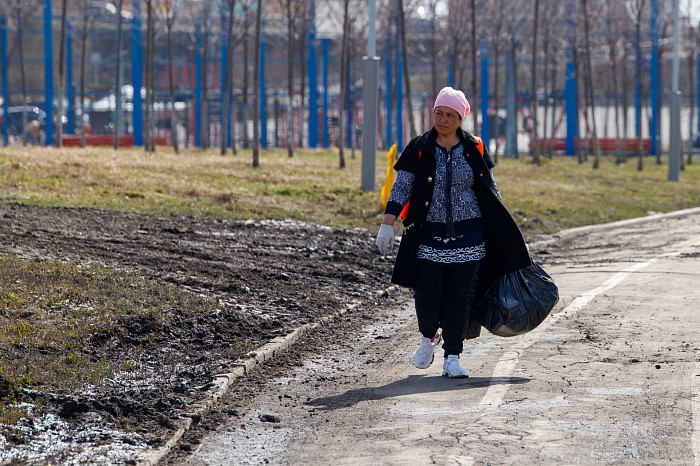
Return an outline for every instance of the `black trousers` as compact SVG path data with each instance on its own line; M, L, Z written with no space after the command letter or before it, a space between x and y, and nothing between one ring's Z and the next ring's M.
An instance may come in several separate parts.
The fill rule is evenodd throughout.
M419 330L422 335L431 339L441 327L442 329L444 355L459 355L462 351L469 321L469 316L474 298L480 262L476 261L445 265L422 259L418 259L416 282L414 289L414 298Z

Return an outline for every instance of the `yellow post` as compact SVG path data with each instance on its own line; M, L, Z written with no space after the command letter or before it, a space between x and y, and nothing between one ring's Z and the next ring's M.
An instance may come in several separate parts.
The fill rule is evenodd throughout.
M396 149L397 147L395 143L391 147L388 153L388 164L386 178L385 183L381 191L382 207L384 210L388 201L395 178L395 172L393 168L395 163L396 155Z

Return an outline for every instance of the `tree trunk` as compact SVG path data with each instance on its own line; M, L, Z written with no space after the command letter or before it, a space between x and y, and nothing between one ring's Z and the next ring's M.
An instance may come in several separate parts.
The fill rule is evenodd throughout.
M152 17L151 31L150 40L151 44L150 49L151 51L149 59L150 64L149 71L150 104L151 109L150 116L151 120L149 125L151 129L150 152L156 152L157 130L156 122L155 105L155 37L156 33L155 26L155 17Z
M347 77L348 34L349 24L349 0L344 0L344 11L343 30L341 52L341 62L340 66L341 82L341 87L338 123L338 130L339 138L338 142L339 150L339 168L345 168L344 147L344 126L343 122L344 113L346 109L347 93L348 82Z
M585 57L587 93L590 106L592 130L592 133L594 145L594 155L595 155L593 167L595 169L599 168L600 160L600 148L597 134L595 101L595 97L593 89L593 78L591 60L590 54L591 54L589 35L590 37L590 30L588 6L588 0L582 0L583 4L584 26L584 34L586 54Z
M298 37L298 41L297 45L299 50L300 62L300 126L298 134L298 146L303 148L304 123L304 111L306 104L305 98L306 80L306 63L307 33L308 29L307 20L307 2L305 1L300 3L302 4L301 22L302 26Z
M616 34L612 27L612 19L608 16L607 20L609 40L609 56L612 67L612 74L611 78L613 89L615 130L616 146L616 164L620 164L622 162L621 157L621 145L619 105L619 101L618 82L617 78L618 74L617 59L617 39Z
M695 96L695 94L692 90L690 93L690 106L688 150L687 161L687 165L692 165L693 147L693 123L695 112L695 98L700 96ZM693 83L694 74L693 70L695 65L694 59L695 51L693 49L688 55L688 82ZM690 7L690 1L689 3L689 9Z
M88 33L89 10L88 5L83 4L83 30L81 36L81 47L80 70L80 89L79 93L80 97L81 119L80 118L81 138L81 147L86 148L86 142L85 119L86 111L84 103L85 101L85 84L86 77L85 73L86 65L86 53Z
M243 148L249 148L248 127L248 113L249 109L248 102L249 82L248 71L248 32L247 19L246 22L246 27L243 40L243 94L242 120L243 126L242 132Z
M144 62L145 68L145 105L144 136L144 150L148 153L151 149L151 134L152 130L151 123L151 108L150 101L151 89L150 85L151 59L152 52L151 49L151 39L153 11L152 4L152 0L146 0L147 17L146 44L146 53Z
M431 90L430 94L432 99L431 105L433 105L438 91L437 78L437 58L438 53L436 43L437 38L436 33L436 1L433 0L430 5L431 16L430 23L430 46L431 54L430 52L431 60Z
M168 79L170 103L170 119L171 141L175 153L179 153L177 126L177 120L175 112L175 102L174 87L173 66L172 37L172 30L173 24L170 17L168 18L167 31L168 61Z
M578 126L578 135L577 160L580 165L585 161L584 138L584 132L582 128L585 128L585 121L581 118L577 118ZM580 56L578 51L576 45L572 43L572 53L575 76L577 77L581 76ZM581 82L582 80L576 78L576 111L579 112L580 106L579 98Z
M627 41L623 41L623 53L622 80L622 96L623 124L622 137L625 142L625 147L620 159L620 163L626 162L627 156L628 122L629 124L628 112L629 104L628 97L629 89L627 65L629 58L629 50Z
M637 53L636 68L637 76L639 80L640 93L641 95L641 79L642 75L641 60L641 24L642 16L645 0L641 0L641 4L638 0L637 5L638 12L636 26L636 49ZM637 110L637 119L639 136L638 141L638 164L637 168L639 172L643 170L643 137L641 121L641 104Z
M64 64L65 60L66 38L67 6L67 0L62 0L61 13L61 31L59 47L58 92L58 115L56 129L57 135L55 143L57 147L62 148L62 143L63 129L62 120L64 108L63 107L63 100L65 89Z
M117 33L116 56L116 73L115 96L114 132L114 150L118 150L119 146L120 121L121 107L121 49L122 27L122 0L117 0Z
M27 145L26 129L27 123L27 113L26 108L28 99L27 90L23 42L24 42L23 35L23 28L21 7L18 7L17 12L17 28L20 66L22 93L22 125L21 130L23 146Z
M259 167L259 99L260 69L260 56L261 30L262 0L257 0L255 35L256 39L255 44L254 84L253 113L253 154L252 167Z
M205 27L202 39L202 80L204 91L204 98L202 99L201 116L201 129L200 127L201 134L200 136L202 144L202 148L206 149L210 147L209 121L208 102L206 89L208 89L208 77L209 79L208 66L209 34L207 26Z
M533 32L532 62L531 77L532 109L532 139L533 145L532 149L533 155L533 161L537 166L541 165L538 143L538 128L537 105L537 41L539 17L539 0L535 0L535 9L534 13Z
M497 37L494 41L494 53L495 57L494 66L495 70L494 73L494 84L493 88L494 104L494 111L496 126L497 126L496 131L495 149L493 154L495 163L498 163L499 144L500 136L500 126L499 109L500 105L499 96L500 72L500 68L499 64L500 60L500 43Z
M227 52L225 65L224 82L224 95L222 99L223 110L222 114L221 135L221 155L226 155L227 150L228 134L230 126L230 100L229 95L232 91L230 84L231 80L233 49L233 28L234 16L235 0L228 0L229 13L226 38L227 42Z
M405 27L405 22L403 0L398 0L399 15L398 13L401 42L401 49L403 65L403 79L405 86L405 93L406 101L411 137L417 135L413 110L411 92L409 66L407 54Z
M293 87L294 69L294 46L293 27L292 4L292 0L286 0L287 14L287 91L288 95L287 104L287 151L289 159L293 157L293 138L294 134L293 107L294 85Z
M552 158L551 145L552 139L547 137L548 123L553 127L555 118L554 113L554 108L552 108L552 121L549 123L550 100L549 95L550 89L553 95L555 86L554 77L554 73L549 74L552 67L550 63L550 55L551 45L550 41L551 31L551 22L546 20L545 25L543 50L544 48L544 68L543 79L544 85L543 120L542 128L543 130L543 152L547 158Z

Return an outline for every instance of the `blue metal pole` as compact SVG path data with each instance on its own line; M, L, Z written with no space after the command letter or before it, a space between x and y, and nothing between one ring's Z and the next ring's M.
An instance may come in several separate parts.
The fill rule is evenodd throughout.
M391 147L393 141L392 136L392 100L391 83L392 79L391 66L391 55L390 34L387 34L386 39L386 53L385 68L386 90L385 95L386 117L386 140L387 148Z
M53 110L53 52L52 29L52 23L51 0L45 0L44 9L44 48L45 100L44 108L47 115L45 125L46 141L46 145L50 147L53 143L54 137Z
M66 55L67 77L67 98L68 102L67 117L67 134L75 134L75 97L73 81L72 45L72 29L70 21L67 21L66 28Z
M652 111L650 132L651 146L651 155L657 155L658 136L657 131L658 123L659 101L659 77L658 70L659 66L658 55L658 40L657 21L659 13L658 0L651 0L651 16L650 20L651 40L650 86L651 96L651 103Z
M3 15L0 19L0 60L2 75L3 114L3 142L4 146L8 146L9 126L8 110L9 104L9 97L7 75L8 64L7 47L7 36L6 19Z
M697 110L696 114L697 122L697 130L700 135L700 51L698 51L696 59L696 96ZM698 25L700 31L700 21Z
M322 42L323 66L323 85L324 89L323 100L323 147L328 148L330 144L329 130L328 113L329 109L328 102L328 71L329 49L329 38L324 38Z
M140 10L140 0L133 0L132 3L134 11L134 16L132 22L132 71L133 103L132 120L133 126L134 144L139 147L143 146L143 100L141 94L143 74L143 62L141 33Z
M481 130L481 138L483 139L486 149L488 150L490 141L489 110L489 83L488 60L488 41L486 37L482 38L481 51L481 94L480 98L481 102L481 113L482 117Z
M202 45L200 41L201 33L201 27L199 21L197 21L195 34L197 43L196 44L196 68L195 113L195 147L202 147L201 135L202 117L202 101L203 94L202 77L203 59L201 51Z
M260 56L260 109L261 123L260 144L262 148L267 148L267 124L266 105L265 82L265 42L264 35L261 33Z
M312 148L316 148L318 144L318 98L317 77L316 54L315 8L315 0L310 0L310 14L311 22L308 34L308 50L307 54L309 83L309 106L308 129L308 146Z

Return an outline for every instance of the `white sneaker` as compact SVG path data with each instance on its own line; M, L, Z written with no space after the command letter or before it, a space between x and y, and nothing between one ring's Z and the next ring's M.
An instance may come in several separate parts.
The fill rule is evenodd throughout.
M468 378L469 376L468 372L459 364L459 355L449 355L445 360L443 366L443 371L442 375L451 378Z
M434 350L441 340L441 335L439 330L432 339L421 336L421 340L420 345L415 354L414 361L414 367L421 369L426 369L431 365L434 359Z

